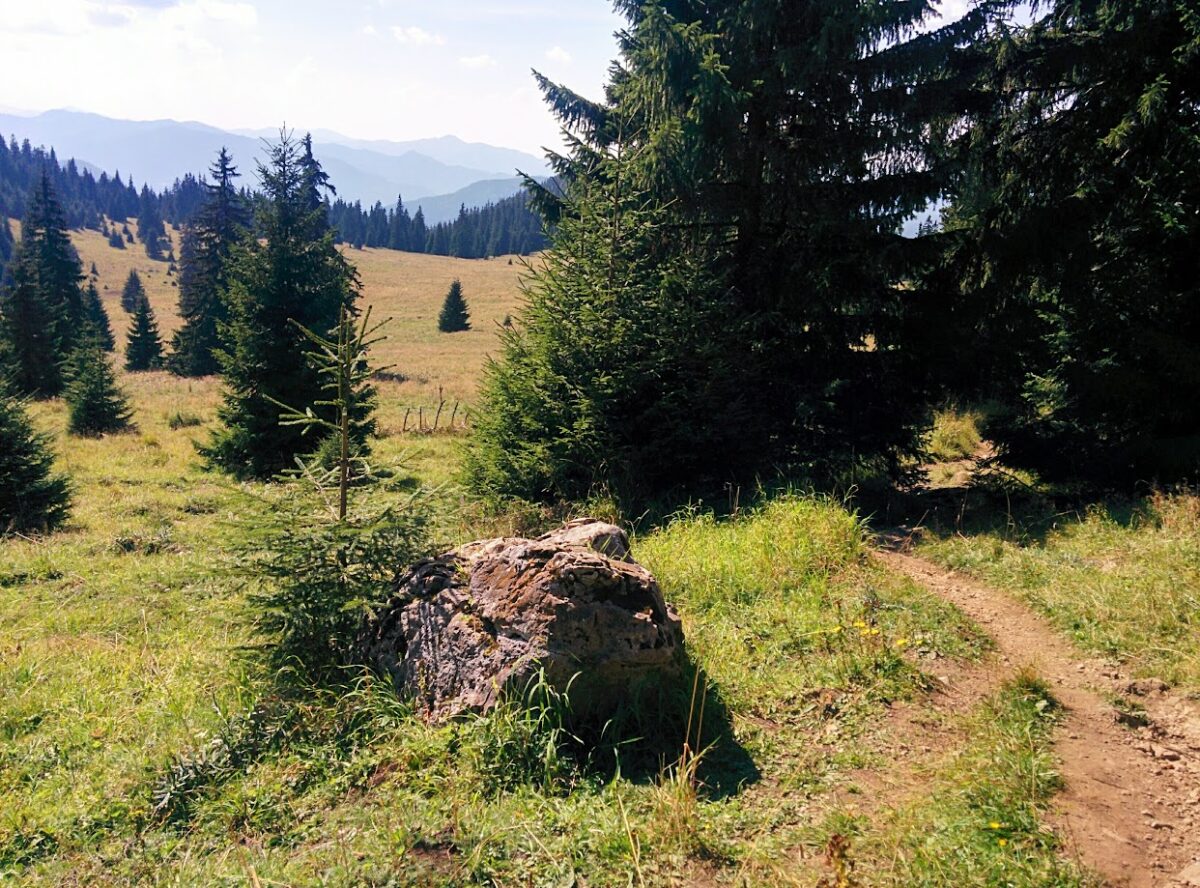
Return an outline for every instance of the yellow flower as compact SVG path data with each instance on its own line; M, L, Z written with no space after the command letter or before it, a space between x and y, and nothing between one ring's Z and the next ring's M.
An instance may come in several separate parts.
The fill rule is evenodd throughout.
M1008 844L1008 839L1001 838L997 840L1000 847L1006 847Z
M909 644L909 640L905 638L900 638L895 641L895 647L900 648L904 648Z
M1001 828L1001 824L995 821L989 822L989 828L993 830L997 830Z
M864 621L860 620L854 622L855 627L860 629L864 629L868 626Z

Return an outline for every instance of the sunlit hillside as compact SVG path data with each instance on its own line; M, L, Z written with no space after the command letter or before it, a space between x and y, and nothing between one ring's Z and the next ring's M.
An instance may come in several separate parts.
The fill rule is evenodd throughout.
M359 272L363 288L363 303L371 307L374 320L392 319L383 332L388 337L376 350L374 363L406 378L404 382L385 386L385 420L399 408L436 405L440 391L447 402L471 402L484 361L495 345L497 329L519 304L519 279L527 264L521 257L502 257L489 260L465 260L379 249L346 250ZM111 248L100 232L84 230L71 233L87 273L95 262L100 292L118 338L122 340L129 318L120 306L120 291L131 270L136 269L144 284L166 341L179 325L177 276L168 274L169 263L149 260L139 242L123 250ZM448 288L455 277L461 280L471 313L472 331L448 335L437 332L437 316ZM179 252L179 232L170 231L176 257ZM136 223L130 219L129 226L136 236Z

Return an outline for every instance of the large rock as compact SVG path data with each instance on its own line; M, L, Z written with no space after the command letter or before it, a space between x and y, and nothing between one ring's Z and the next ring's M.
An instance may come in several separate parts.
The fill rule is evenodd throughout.
M495 704L503 690L522 690L541 668L552 688L570 691L573 715L583 718L603 717L637 684L677 673L683 636L679 617L667 606L653 576L630 557L628 538L621 529L592 519L580 519L535 540L506 538L475 542L440 557L417 564L400 580L395 594L384 609L365 624L359 643L367 663L392 677L400 691L413 699L421 715L436 721L466 711L484 711Z

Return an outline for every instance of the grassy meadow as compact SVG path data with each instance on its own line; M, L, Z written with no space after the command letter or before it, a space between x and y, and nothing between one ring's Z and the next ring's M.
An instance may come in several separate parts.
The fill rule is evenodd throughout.
M633 554L653 571L682 616L697 693L687 681L631 708L609 735L584 748L549 713L512 708L434 728L423 724L384 686L364 675L339 688L283 692L245 649L253 640L232 552L254 488L202 470L194 451L214 422L220 383L151 373L120 376L135 408L136 432L94 440L68 437L60 401L34 404L37 425L54 435L60 468L73 478L76 505L68 528L48 538L0 540L0 880L23 885L558 885L603 886L698 885L1089 885L1042 820L1057 785L1051 745L1056 716L1048 690L1030 675L964 713L938 708L931 694L937 670L987 656L987 638L957 612L870 559L868 528L842 502L782 493L726 519L689 511L635 536ZM518 304L519 260L463 261L370 250L352 253L375 316L396 318L376 359L409 378L381 383L382 433L375 460L433 489L434 537L445 548L478 536L534 530L549 517L538 513L485 515L455 486L458 436L400 431L407 407L471 398L497 323ZM1096 525L1113 543L1090 556L1072 548L1072 568L1139 584L1133 562L1109 565L1110 552L1160 541L1181 559L1161 580L1193 580L1196 528L1183 513L1154 526ZM162 263L150 263L138 247L118 252L87 232L77 239L87 269L94 260L115 331L127 326L117 298L130 267L141 272L165 332L175 328L174 289ZM1039 574L1012 543L981 538L930 542L930 553L1004 584ZM463 279L477 330L448 337L435 332L435 317L450 279ZM920 778L901 790L889 786L889 774L915 766ZM915 737L894 725L899 708L920 728ZM923 747L926 729L955 742ZM699 692L703 717L685 719Z

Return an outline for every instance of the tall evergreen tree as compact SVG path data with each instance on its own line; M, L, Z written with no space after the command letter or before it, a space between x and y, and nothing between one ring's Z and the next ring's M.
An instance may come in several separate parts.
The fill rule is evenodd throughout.
M1036 6L1033 22L1003 21L982 49L988 62L979 83L980 106L964 144L969 164L945 220L950 249L948 262L936 275L950 295L965 293L942 318L948 341L962 341L970 350L951 350L954 389L998 403L986 430L1009 464L1037 469L1043 477L1118 483L1199 477L1200 469L1200 414L1194 407L1200 384L1200 151L1200 18L1189 0L1054 0ZM1025 19L1024 4L1012 3L1007 12Z
M0 300L0 350L6 355L11 367L11 382L20 393L50 398L62 392L63 380L60 365L78 341L83 325L82 265L68 235L62 211L47 174L43 174L28 202L20 244L9 268L10 283Z
M127 337L125 369L131 372L141 372L159 369L162 365L162 343L154 314L148 298L143 296L135 310Z
M231 267L230 322L223 327L224 348L219 354L227 388L219 414L222 425L203 452L210 463L240 476L268 477L294 466L294 458L314 449L298 427L280 427L280 405L310 405L322 401L322 378L305 357L307 341L301 327L321 334L336 327L342 308L353 309L359 286L356 272L335 247L324 196L329 180L313 156L309 138L298 141L285 132L271 149L268 163L258 166L264 199L259 206L257 230L261 239L248 242Z
M70 486L66 478L54 472L50 437L36 431L22 402L11 394L0 380L0 534L23 533L52 530L61 525L68 517L70 502Z
M463 332L471 328L468 307L464 297L462 285L460 279L454 279L445 298L439 315L438 324L439 331L443 333Z
M68 406L68 428L70 433L78 436L91 437L123 431L129 428L132 415L126 396L119 388L108 356L96 338L87 339L72 353L67 363L67 383L64 396Z
M144 185L140 199L140 209L138 217L138 235L149 258L160 262L164 257L164 244L169 245L159 203L159 198Z
M194 222L184 230L180 261L179 310L183 325L174 337L168 366L172 372L182 376L204 376L217 372L220 367L216 352L220 345L220 328L229 320L225 294L229 284L229 269L235 248L244 238L250 223L248 208L236 189L235 182L239 175L227 151L223 148L211 169L212 181L205 185L205 202Z
M955 23L936 28L936 2L854 3L824 0L799 5L763 0L622 0L617 5L631 22L603 104L542 79L538 82L571 137L572 155L553 159L567 194L535 188L539 204L573 225L554 242L583 252L584 262L549 267L533 276L532 292L551 306L561 294L569 310L541 316L535 303L485 384L484 415L477 426L472 478L483 491L548 497L585 495L595 484L613 484L634 497L682 484L721 483L781 469L833 481L863 469L899 471L904 454L915 449L928 383L918 358L905 347L906 323L919 296L904 288L929 244L900 237L901 224L940 195L946 183L940 135L970 106L965 49L984 27L993 4L984 0ZM683 333L671 312L648 315L637 307L667 298L646 287L668 272L667 294L689 287L686 304L698 308ZM687 428L670 459L651 459L659 429ZM682 348L713 353L709 335L739 359L699 367ZM531 397L558 392L566 407L544 405L532 414L513 387L522 378ZM627 354L640 366L645 385L613 379L614 369ZM648 248L658 261L646 274L635 275ZM591 441L605 441L609 454L597 461ZM679 380L682 397L655 380Z
M108 316L94 281L89 282L84 294L84 315L87 328L85 335L94 336L98 341L103 351L112 352L115 348L115 341Z
M121 307L126 313L131 314L135 312L140 302L146 298L146 293L139 274L136 269L132 269L123 287L121 298Z

